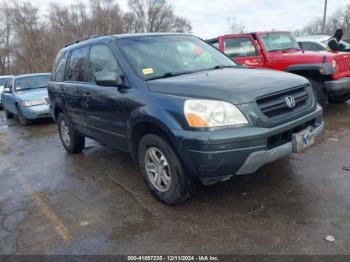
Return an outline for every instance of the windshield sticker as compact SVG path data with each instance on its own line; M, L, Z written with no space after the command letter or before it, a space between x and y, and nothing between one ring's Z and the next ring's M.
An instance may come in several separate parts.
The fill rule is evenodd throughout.
M154 73L153 68L144 68L142 71L144 75L153 74Z

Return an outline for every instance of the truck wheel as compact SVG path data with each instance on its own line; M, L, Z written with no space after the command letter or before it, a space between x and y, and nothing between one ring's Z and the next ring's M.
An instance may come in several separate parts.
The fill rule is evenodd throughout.
M316 98L319 104L324 108L328 107L327 106L328 100L328 95L326 91L324 83L321 81L308 78L311 84Z
M85 137L80 135L78 135L69 119L65 114L61 113L60 112L57 119L58 129L61 141L66 151L70 153L78 153L82 151L84 149L85 145Z
M14 117L14 115L7 110L5 109L7 108L3 107L4 112L7 119L10 119Z
M26 126L30 124L31 122L30 120L25 117L19 105L17 105L17 109L18 117L19 121L22 126Z
M330 102L339 104L344 103L350 99L350 94L345 94L341 96L330 96L328 99Z
M170 205L179 203L189 198L191 193L190 189L193 183L190 176L186 173L178 156L170 144L160 136L152 134L148 134L143 137L140 142L138 148L138 159L140 170L150 191L156 199L166 204Z

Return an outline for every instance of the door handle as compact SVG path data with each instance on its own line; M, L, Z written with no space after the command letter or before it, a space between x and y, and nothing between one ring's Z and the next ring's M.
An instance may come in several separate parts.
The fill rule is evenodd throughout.
M86 97L89 96L90 96L90 92L87 92L82 95Z

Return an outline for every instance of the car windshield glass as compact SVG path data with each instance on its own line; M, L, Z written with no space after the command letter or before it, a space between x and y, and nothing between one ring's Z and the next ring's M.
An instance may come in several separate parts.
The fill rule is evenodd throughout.
M16 91L20 91L27 90L42 88L47 88L50 77L50 75L36 75L38 76L34 76L22 77L15 80Z
M210 45L195 37L187 35L161 35L156 36L151 36L131 37L120 39L118 43L129 64L132 68L142 79L147 80L169 77L195 72L236 66L237 64Z
M285 32L274 32L270 33L267 33L263 34L261 38L265 46L265 47L268 52L273 51L284 50L293 49L300 50L300 48L296 40L292 35L291 33Z
M7 80L11 79L11 77L7 78L0 78L0 86L4 86Z

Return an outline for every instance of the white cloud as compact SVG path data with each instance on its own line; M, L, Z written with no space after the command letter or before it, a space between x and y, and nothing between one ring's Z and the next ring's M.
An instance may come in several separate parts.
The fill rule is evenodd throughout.
M228 23L227 19L234 16L243 22L249 31L259 31L275 29L278 30L293 30L302 27L317 17L323 17L324 0L225 0L168 0L174 7L177 14L188 18L192 23L193 29L193 33L203 38L208 38L227 33L228 27ZM328 15L332 14L339 9L350 3L350 0L345 0L341 1L335 0L328 0ZM44 7L51 3L59 0L32 0L31 2L41 7ZM80 0L60 0L59 3L65 5L76 4ZM115 0L123 9L127 9L127 0ZM85 3L89 0L83 0Z

